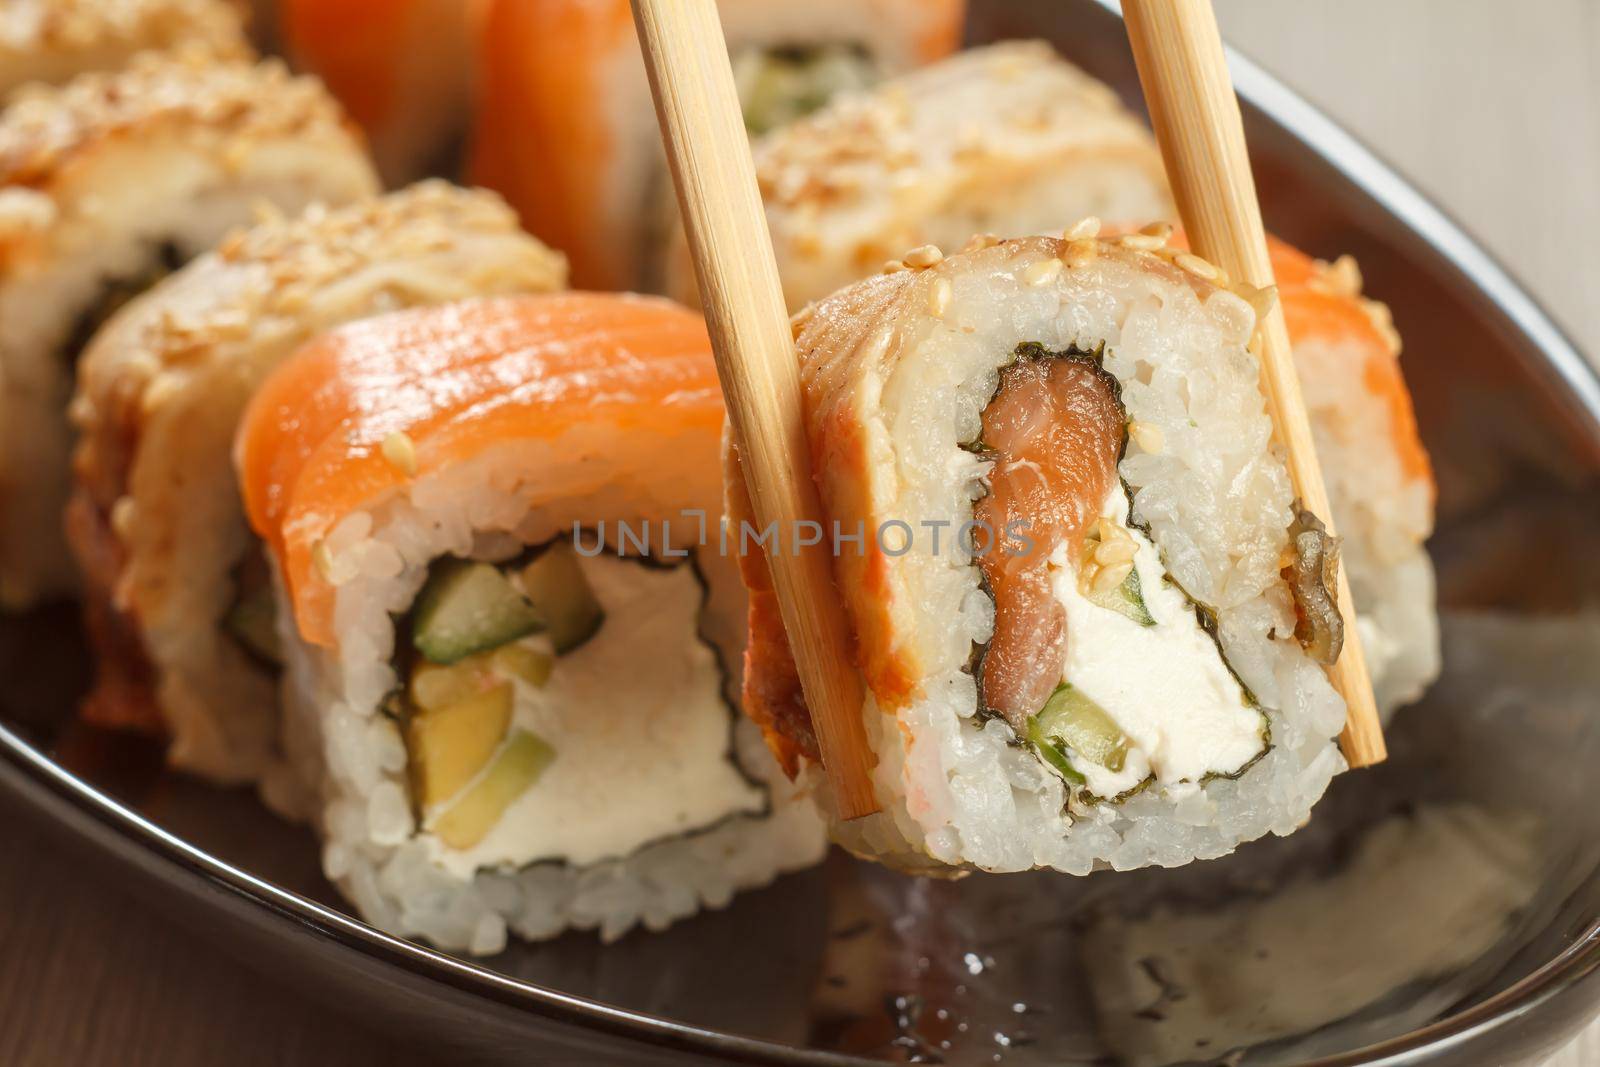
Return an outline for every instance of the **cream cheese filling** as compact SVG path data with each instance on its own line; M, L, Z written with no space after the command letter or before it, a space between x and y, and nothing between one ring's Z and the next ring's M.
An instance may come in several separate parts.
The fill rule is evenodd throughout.
M1217 644L1200 625L1190 600L1167 579L1157 548L1141 530L1128 525L1129 503L1122 485L1115 485L1100 513L1128 530L1137 546L1134 561L1145 605L1155 624L1147 626L1087 598L1062 544L1050 558L1053 591L1067 615L1067 651L1062 678L1106 711L1126 736L1129 746L1121 769L1115 771L1067 752L1074 768L1086 778L1088 791L1109 799L1131 790L1152 775L1159 785L1198 781L1208 775L1235 773L1264 748L1263 719L1224 662Z
M731 712L723 697L721 672L713 652L697 633L703 590L690 566L654 566L605 554L581 560L581 569L606 615L598 631L583 644L558 657L543 687L515 678L511 732L528 730L553 749L553 757L531 786L512 802L485 837L470 849L453 849L425 831L435 862L462 878L483 867L518 867L539 861L562 861L579 867L630 855L651 842L702 830L728 817L764 810L767 796L732 763ZM537 633L516 643L553 656L549 638Z

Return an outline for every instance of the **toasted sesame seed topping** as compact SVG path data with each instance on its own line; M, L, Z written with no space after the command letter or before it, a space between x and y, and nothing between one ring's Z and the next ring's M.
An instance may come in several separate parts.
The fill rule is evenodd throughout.
M1135 559L1137 546L1131 539L1119 537L1114 539L1101 541L1094 550L1094 561L1104 567Z
M928 303L928 309L930 314L937 318L943 318L947 311L953 295L953 287L949 279L944 277L937 277L929 288Z
M1141 234L1160 238L1164 243L1170 239L1174 231L1170 222L1158 221L1141 226L1138 232Z
M997 235L990 233L973 234L961 249L962 252L970 252L980 250L997 245L1003 240Z
M111 507L109 517L111 529L120 538L126 541L133 532L137 516L137 507L135 499L130 495L125 495L118 498Z
M1152 454L1160 454L1164 449L1164 435L1159 427L1151 423L1135 420L1128 425L1129 435L1142 451Z
M1029 287L1041 287L1051 283L1060 276L1063 268L1063 261L1057 257L1033 262L1024 271L1023 280Z
M1134 570L1134 564L1131 558L1122 562L1103 567L1094 576L1091 583L1091 590L1096 593L1106 593L1120 586Z
M1219 268L1203 258L1188 252L1179 252L1174 258L1173 263L1180 268L1205 280L1213 282L1220 282L1223 276Z
M1068 245L1063 258L1067 268L1078 269L1094 262L1099 253L1098 243L1093 239L1072 240Z
M906 263L898 259L890 259L885 262L880 273L887 274L893 274L911 269Z
M318 574L326 581L332 582L333 568L333 562L332 553L324 540L318 540L313 546L311 554L311 560Z
M906 266L916 269L923 269L934 266L941 262L944 257L942 250L937 245L927 244L911 250L902 257Z
M129 54L137 51L205 46L218 55L241 56L249 53L240 15L235 5L207 0L50 0L46 2L23 3L14 1L0 4L0 50L24 54L55 53L74 50L96 50L98 54L120 49Z
M1151 234L1141 233L1127 234L1117 238L1116 243L1126 248L1144 251L1154 251L1164 248L1166 244L1166 238Z
M387 435L380 444L381 452L385 460L393 467L408 477L414 475L417 470L417 457L414 443L408 435L400 431L396 431Z
M1065 240L1073 242L1092 239L1098 236L1102 225L1100 219L1094 216L1086 216L1075 223L1064 231L1063 236Z
M316 79L294 76L276 59L255 64L239 61L219 61L213 52L187 50L175 53L145 53L117 72L82 74L64 86L27 92L6 108L0 121L0 181L43 188L68 161L101 145L110 137L153 134L156 130L195 128L228 136L215 140L219 160L238 159L252 142L281 137L349 141L352 152L360 151L341 109Z
M1323 279L1330 290L1340 295L1357 296L1361 293L1363 286L1363 279L1357 262L1354 257L1347 254L1340 256L1330 264L1326 265L1323 275Z

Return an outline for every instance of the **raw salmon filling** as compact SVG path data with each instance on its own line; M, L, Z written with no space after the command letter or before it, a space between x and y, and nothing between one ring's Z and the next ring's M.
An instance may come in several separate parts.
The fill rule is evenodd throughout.
M985 496L974 505L974 518L994 539L977 557L995 608L994 634L980 651L977 667L981 706L1009 723L1070 786L1099 798L1120 798L1152 781L1171 784L1237 773L1265 750L1267 723L1228 666L1195 606L1168 575L1149 536L1130 521L1128 495L1116 471L1128 431L1118 382L1102 368L1100 356L1072 348L1055 353L1036 343L1024 343L1000 374L995 395L982 412L982 438L966 446L991 462Z

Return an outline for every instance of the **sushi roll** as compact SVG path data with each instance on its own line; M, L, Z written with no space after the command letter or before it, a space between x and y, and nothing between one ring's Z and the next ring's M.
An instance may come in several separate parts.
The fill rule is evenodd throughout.
M359 322L308 344L259 390L240 429L236 457L251 522L276 559L291 753L318 793L324 870L373 924L447 948L493 953L511 930L531 940L591 927L609 941L639 923L654 930L821 857L824 827L770 759L755 728L733 710L744 601L732 559L719 554L713 532L720 505L718 446L723 410L703 321L668 301L624 295L573 293L473 301Z
M238 9L226 0L21 0L0 5L0 100L27 83L58 85L81 73L122 69L137 54L148 51L204 50L220 58L248 58L251 54Z
M1086 224L1063 237L984 241L947 259L925 251L888 272L844 289L797 317L804 409L820 496L832 530L834 576L845 605L867 697L860 712L877 762L872 781L881 813L834 828L848 848L901 866L1016 871L1040 866L1080 874L1102 865L1125 869L1215 857L1267 832L1293 833L1344 763L1336 744L1346 713L1325 672L1343 637L1323 561L1331 547L1316 518L1298 508L1273 437L1250 344L1262 293L1219 285L1215 268L1144 233L1105 242ZM759 565L744 567L753 591L745 702L783 764L811 781L819 759L809 717ZM737 473L728 478L731 522L744 529L749 510Z
M956 248L976 232L1009 236L1055 231L1084 216L1139 223L1175 217L1154 138L1107 87L1065 62L1044 42L1007 42L964 52L883 83L870 93L843 95L807 118L777 130L753 144L759 182L789 307L796 309L876 270L901 251L927 244ZM692 265L681 241L671 259L676 295L694 292Z
M479 32L480 93L473 137L472 179L505 194L532 232L571 256L575 285L602 289L658 288L665 283L663 256L679 224L628 0L489 0ZM821 0L803 5L762 0L722 0L720 10L750 129L758 131L809 110L839 90L854 89L946 54L958 45L965 15L965 0Z
M755 143L758 173L787 300L793 311L877 270L899 250L926 245L957 247L973 233L1045 234L1087 214L1123 223L1173 217L1159 155L1149 133L1118 105L1111 91L1062 61L1043 43L1013 42L972 50L884 84L873 94L845 97ZM1418 697L1439 672L1439 640L1432 565L1424 546L1433 524L1433 481L1398 361L1399 339L1384 306L1361 296L1359 272L1347 257L1331 268L1276 240L1272 246L1278 286L1348 568L1380 708L1387 714ZM669 290L689 300L696 285L686 247L680 241L671 259L675 272Z
M468 121L471 90L470 24L475 4L466 0L279 0L278 31L292 63L321 77L367 134L380 172L392 186L430 175L453 175Z
M312 202L344 203L372 195L377 183L360 141L332 99L313 80L292 78L276 63L217 62L202 54L146 54L118 73L82 75L64 87L28 94L0 114L0 419L0 605L13 609L71 589L75 581L60 530L68 476L67 400L79 352L108 314L156 279L214 244L228 229L248 222L261 203L292 212Z
M279 664L266 562L244 519L228 452L239 416L257 384L305 339L339 323L396 309L478 295L553 290L565 283L561 258L521 232L509 210L494 195L430 183L337 210L312 209L292 220L269 221L234 235L130 305L109 322L83 356L74 413L81 436L74 463L76 483L69 519L71 539L86 577L86 609L99 675L84 710L92 721L166 733L171 765L223 782L255 781L274 766L278 725L275 694ZM270 801L292 808L293 793L270 791L280 779L267 777Z
M1379 708L1386 715L1419 698L1441 671L1440 631L1434 567L1424 543L1433 532L1436 492L1430 459L1419 434L1411 398L1400 367L1401 340L1386 306L1363 296L1359 268L1348 255L1330 263L1316 261L1281 241L1272 241L1271 252L1277 287L1337 527Z

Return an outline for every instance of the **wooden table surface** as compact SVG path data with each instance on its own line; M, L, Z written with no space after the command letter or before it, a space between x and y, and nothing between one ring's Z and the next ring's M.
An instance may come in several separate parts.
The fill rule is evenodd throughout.
M1217 0L1228 39L1338 118L1437 199L1511 267L1590 353L1600 350L1600 194L1600 5L1591 0L1548 0L1514 4L1498 0ZM253 971L127 897L114 885L86 882L65 847L32 827L6 834L0 847L0 1064L27 1067L62 1064L168 1067L332 1063L354 1066L405 1063L406 1052ZM1599 1025L1552 1061L1550 1067L1600 1067Z

